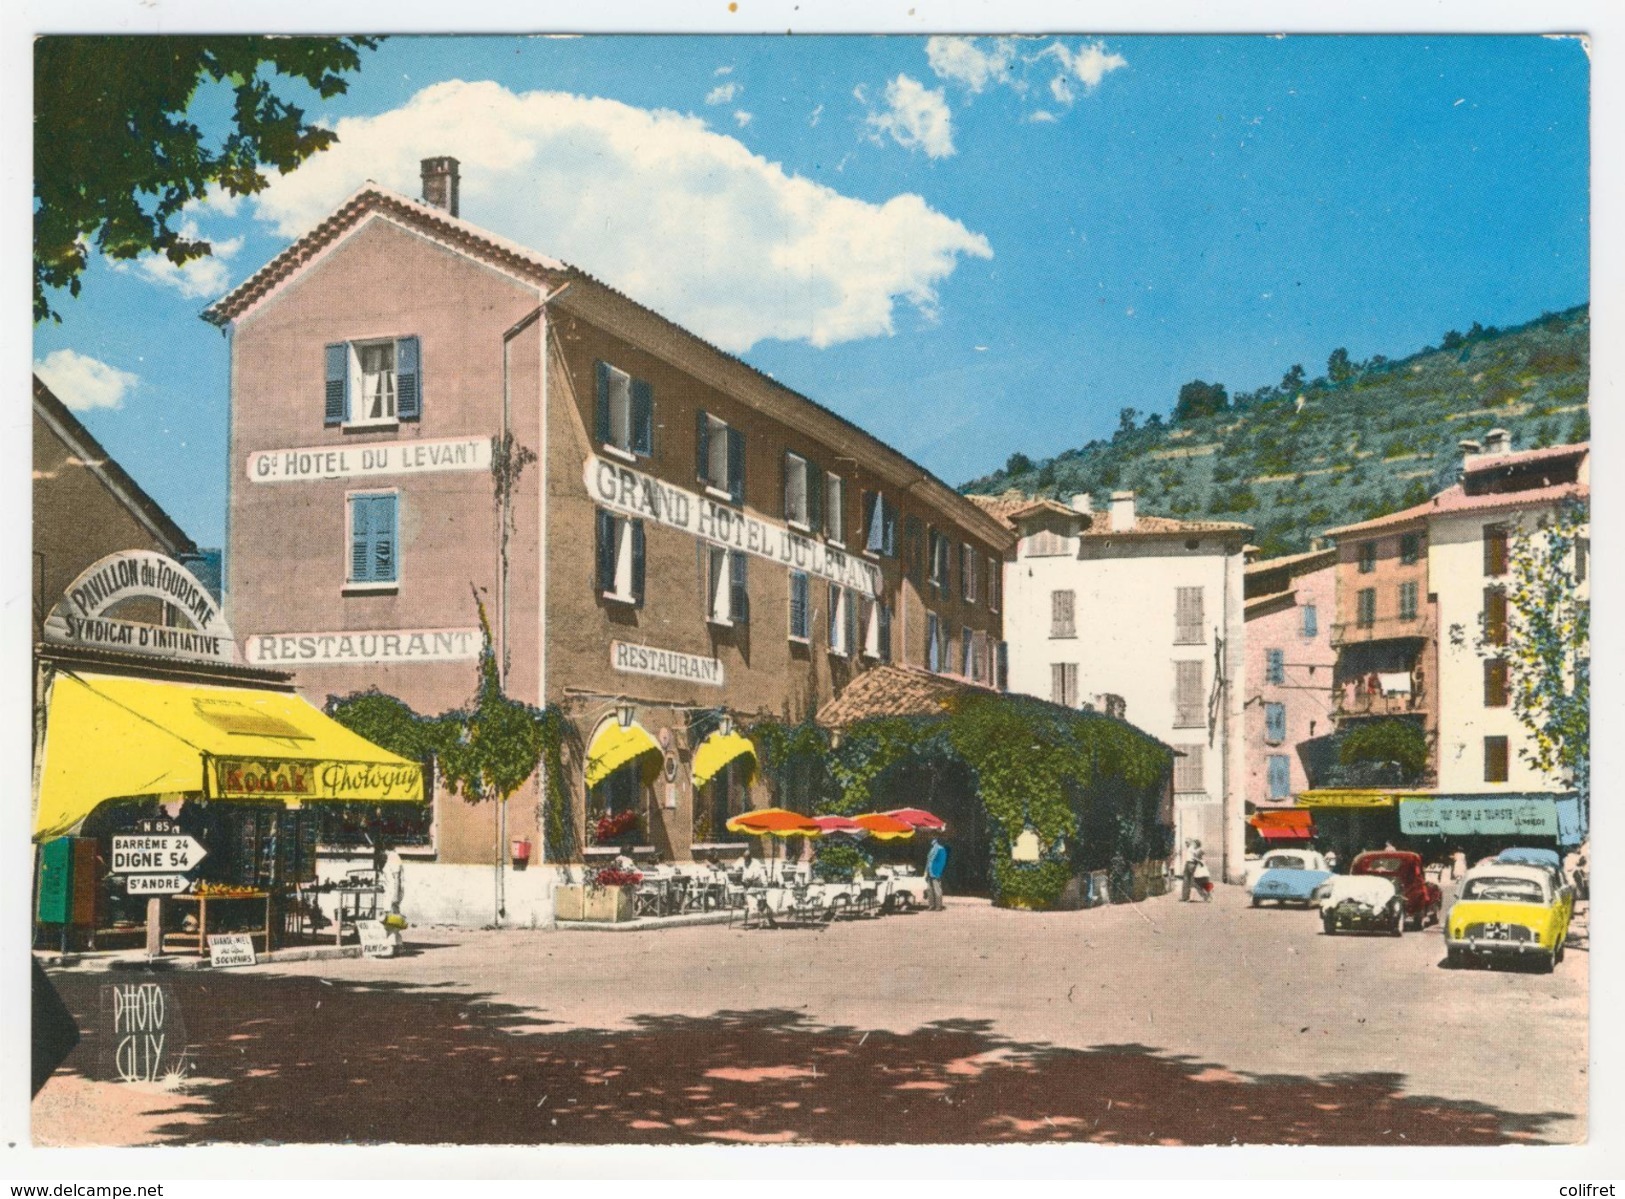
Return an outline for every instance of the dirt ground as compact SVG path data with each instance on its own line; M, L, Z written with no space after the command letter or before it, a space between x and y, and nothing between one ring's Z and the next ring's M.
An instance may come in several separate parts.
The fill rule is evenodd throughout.
M439 1143L1108 1141L1137 1144L1481 1144L1584 1139L1586 1102L1586 952L1576 945L1555 974L1445 969L1439 931L1394 937L1324 937L1313 913L1249 908L1239 889L1222 887L1213 905L1182 905L1170 898L1074 913L1009 913L975 901L951 901L947 913L898 916L807 931L700 927L636 933L410 930L410 956L162 975L185 1019L189 1076L165 1086L108 1082L93 1020L108 974L66 970L52 976L87 1037L34 1104L34 1138L41 1143L397 1141Z

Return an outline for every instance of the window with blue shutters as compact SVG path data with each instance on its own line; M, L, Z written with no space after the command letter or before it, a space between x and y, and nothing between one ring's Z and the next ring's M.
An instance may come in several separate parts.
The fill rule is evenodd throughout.
M1302 636L1306 638L1313 638L1318 636L1318 611L1316 605L1308 602L1301 607L1301 622Z
M595 366L596 379L595 438L600 445L633 456L651 456L653 440L653 386L601 360Z
M643 521L620 516L601 509L596 511L596 589L602 597L609 600L642 606L644 594L646 547Z
M1272 648L1266 650L1266 682L1273 684L1284 684L1284 650Z
M1286 717L1284 704L1271 702L1264 705L1266 727L1265 732L1266 741L1272 744L1278 744L1286 740Z
M351 426L387 425L419 419L422 410L423 380L420 341L415 336L384 340L336 343L325 346L324 424Z
M348 582L354 584L393 584L398 582L398 495L394 493L352 495L349 499L350 548Z
M743 432L703 410L697 414L696 437L696 476L715 492L725 493L733 503L743 504L745 494L745 441Z
M896 528L897 510L880 492L865 492L863 496L864 536L865 549L868 553L889 557L896 557Z
M790 576L789 603L789 636L792 641L807 642L810 638L810 600L809 577L805 572L791 571Z
M926 661L927 669L933 672L939 672L941 668L941 651L939 619L936 613L927 613L926 643Z
M1268 759L1268 778L1269 798L1273 800L1290 798L1291 790L1290 760L1287 755L1270 755Z
M712 546L706 548L708 564L708 622L725 627L749 621L748 560L745 553Z

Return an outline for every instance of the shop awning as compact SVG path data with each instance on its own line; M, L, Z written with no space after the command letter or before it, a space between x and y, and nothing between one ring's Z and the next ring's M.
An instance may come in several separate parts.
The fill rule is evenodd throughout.
M756 763L756 751L749 739L736 732L724 734L717 731L704 739L694 754L692 772L692 784L697 789L710 781L730 762L748 756L753 770Z
M183 793L214 800L421 802L424 797L421 767L363 739L294 694L245 688L195 685L128 677L58 672L46 698L46 734L40 760L34 838L46 839L67 833L104 801L140 796Z
M1249 823L1265 840L1304 840L1314 837L1313 814L1309 811L1294 809L1263 810L1257 812L1249 819Z
M585 784L591 789L619 768L646 754L663 754L661 747L652 735L638 723L634 722L624 727L614 721L605 725L594 737L588 748L585 772Z

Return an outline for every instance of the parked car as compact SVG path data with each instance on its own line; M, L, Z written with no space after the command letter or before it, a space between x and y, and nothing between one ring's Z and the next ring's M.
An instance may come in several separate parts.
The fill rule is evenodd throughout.
M1421 930L1429 923L1439 923L1442 906L1442 892L1440 887L1426 878L1420 854L1408 851L1385 850L1363 853L1357 856L1351 866L1350 875L1382 876L1393 880L1404 903L1405 917L1410 929Z
M1329 935L1345 931L1383 931L1397 936L1403 933L1406 921L1404 899L1394 879L1383 874L1334 875L1321 887L1319 903L1324 932Z
M1281 905L1291 903L1309 906L1316 902L1320 889L1333 875L1322 854L1312 850L1276 850L1266 855L1262 862L1264 868L1250 886L1252 905L1256 907L1269 900Z
M1569 889L1572 893L1574 886L1564 870L1561 857L1555 850L1540 848L1512 847L1502 851L1495 858L1494 865L1525 865L1547 870L1552 876L1557 887Z
M1445 931L1448 964L1460 965L1472 960L1516 959L1531 960L1548 972L1562 959L1573 907L1573 897L1568 888L1555 885L1550 869L1540 866L1495 863L1470 870L1460 882Z

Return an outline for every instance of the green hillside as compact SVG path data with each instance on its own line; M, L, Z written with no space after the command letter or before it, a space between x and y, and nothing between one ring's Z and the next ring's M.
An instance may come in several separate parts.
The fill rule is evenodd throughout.
M1005 469L962 485L964 493L998 493L1015 487L1029 494L1060 497L1090 491L1099 506L1113 489L1134 489L1142 512L1179 517L1236 520L1254 525L1257 543L1270 556L1303 550L1320 531L1409 506L1455 481L1462 438L1481 439L1490 428L1507 428L1518 450L1589 439L1589 308L1581 306L1507 330L1473 328L1404 359L1350 362L1345 352L1333 353L1326 376L1310 380L1295 366L1278 385L1230 397L1215 385L1182 388L1183 418L1126 411L1116 436L1036 462L1014 454Z

